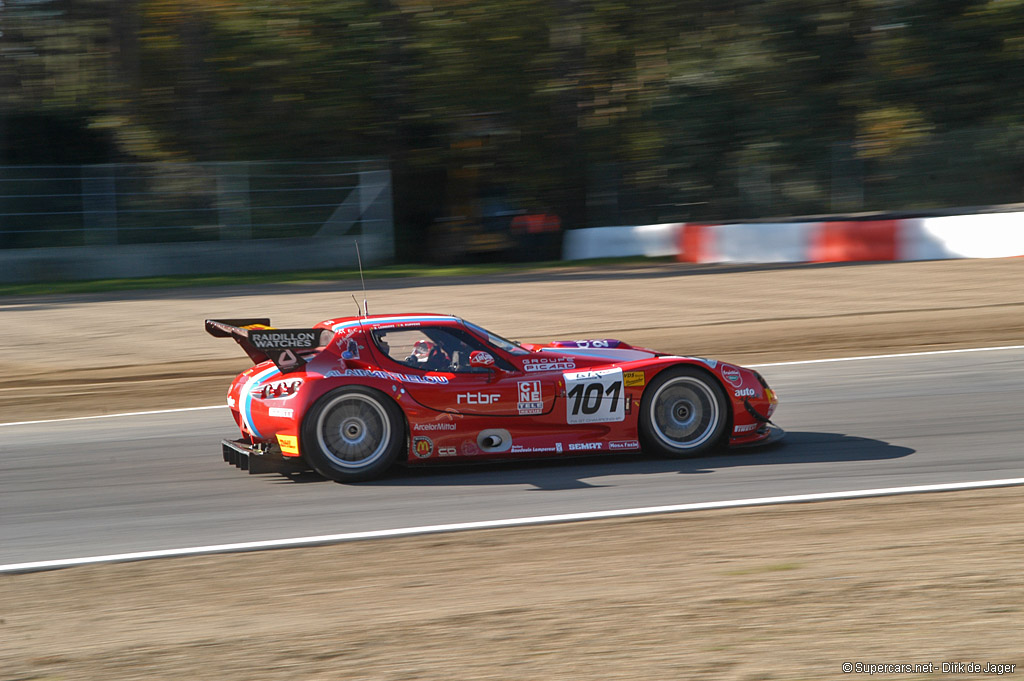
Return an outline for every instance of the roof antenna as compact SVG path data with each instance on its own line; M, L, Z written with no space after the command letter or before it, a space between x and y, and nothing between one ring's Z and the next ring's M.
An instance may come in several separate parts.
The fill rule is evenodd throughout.
M363 300L362 313L364 318L368 316L365 281L363 277L363 271L361 263L361 258L359 249L358 240L354 240L356 250L362 288L364 297ZM357 302L357 308L358 306L358 300Z

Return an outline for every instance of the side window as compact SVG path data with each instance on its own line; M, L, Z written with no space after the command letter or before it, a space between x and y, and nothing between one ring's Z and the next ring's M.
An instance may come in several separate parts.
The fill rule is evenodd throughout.
M372 335L378 348L393 361L410 368L426 371L465 373L487 372L487 369L469 367L469 353L478 350L488 351L487 347L469 334L461 330L436 327L418 327L374 331Z

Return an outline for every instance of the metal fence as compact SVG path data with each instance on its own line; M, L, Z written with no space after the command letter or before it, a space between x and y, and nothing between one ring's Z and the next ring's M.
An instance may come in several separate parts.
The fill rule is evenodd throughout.
M0 166L0 249L100 246L339 236L363 236L393 244L390 173L384 160L357 161L188 163L109 164L78 166Z

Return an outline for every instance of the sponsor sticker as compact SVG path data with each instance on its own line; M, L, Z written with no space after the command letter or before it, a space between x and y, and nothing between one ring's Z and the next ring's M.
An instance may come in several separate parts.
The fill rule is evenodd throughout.
M624 383L626 387L640 387L645 385L645 375L643 371L630 371L624 373Z
M359 359L361 346L353 339L348 339L346 343L346 348L341 355L343 359L348 360Z
M229 407L229 408L234 409L236 406L236 401L234 397L230 396L227 399L227 403Z
M315 329L288 329L260 330L254 329L249 331L249 339L255 347L262 350L271 349L313 349L317 347L321 332Z
M470 357L471 362L479 366L493 366L495 362L493 355L484 351L473 351Z
M424 436L417 436L413 438L413 452L416 457L423 459L429 458L433 454L434 448L433 441L429 438Z
M450 446L444 447L438 447L438 453L439 457L450 457L457 456L457 451L456 447Z
M614 450L627 450L640 449L639 441L635 440L629 440L627 441L614 441L609 443L609 449Z
M587 423L618 422L625 420L626 401L623 391L623 372L621 368L564 373L566 392L566 422L570 424Z
M591 348L599 349L610 348L616 348L623 344L621 341L614 339L592 339L588 340L559 341L554 344L558 347L586 349Z
M462 455L467 456L474 456L480 454L480 449L474 441L464 441L461 446Z
M488 405L499 401L501 395L497 393L487 393L478 392L474 393L461 393L457 395L457 404L476 405Z
M519 414L523 415L543 413L543 406L542 383L538 380L530 381L518 381L518 401L517 405Z
M602 448L602 444L598 442L592 442L590 443L569 443L567 448L571 451L592 450L599 450Z
M294 411L289 408L269 407L269 417L286 418L293 418Z
M530 447L518 445L513 445L511 448L511 452L516 453L554 453L559 452L562 450L555 446L541 447Z
M280 448L283 454L298 455L299 452L297 436L278 434L276 436Z
M734 397L755 397L757 393L753 388L744 388L746 389L734 390Z
M562 371L575 369L575 364L573 358L561 357L555 357L551 358L533 358L525 359L523 367L524 371L528 372L549 371Z
M731 384L736 387L741 387L743 383L743 378L738 368L734 366L726 364L723 364L721 370L722 376Z
M740 425L734 427L734 433L741 433L753 431L757 429L758 425L756 424L750 424L748 425Z
M440 376L422 375L424 376L400 374L392 372L379 370L351 369L346 369L343 376L378 378L403 382L426 384L448 384L448 377Z
M454 423L440 422L434 422L430 423L421 423L413 424L412 429L416 431L452 431L456 430L456 426Z

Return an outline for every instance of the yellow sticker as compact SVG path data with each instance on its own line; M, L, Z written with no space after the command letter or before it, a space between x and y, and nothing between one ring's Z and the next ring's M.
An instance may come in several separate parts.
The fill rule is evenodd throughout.
M299 452L297 436L280 434L277 434L277 440L283 454L288 455L298 456Z
M627 372L624 372L624 383L626 387L639 387L645 385L645 375L643 371L631 371Z

